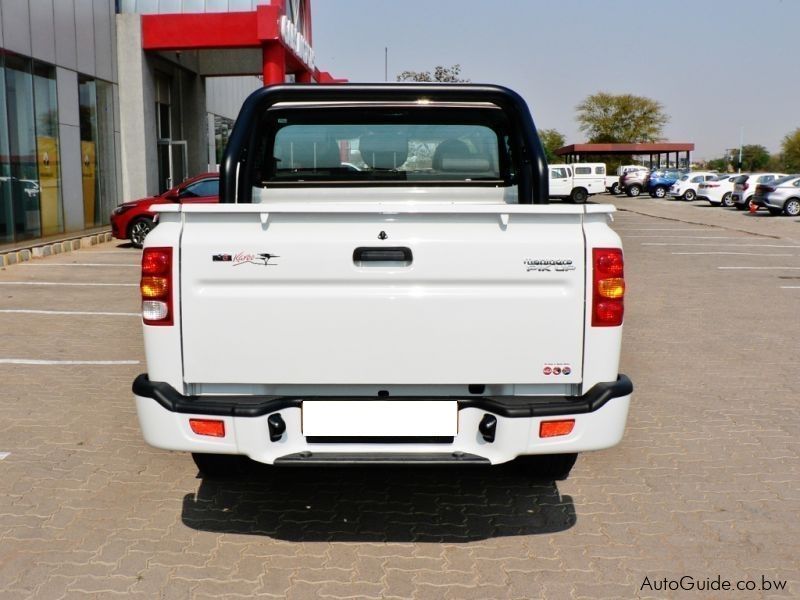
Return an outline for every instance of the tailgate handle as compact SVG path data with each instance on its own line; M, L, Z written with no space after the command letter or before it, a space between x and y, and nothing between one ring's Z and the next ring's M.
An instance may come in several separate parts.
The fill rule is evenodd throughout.
M357 247L353 253L353 260L356 265L361 266L365 263L376 262L383 262L400 263L404 266L409 266L413 259L411 248L404 247Z

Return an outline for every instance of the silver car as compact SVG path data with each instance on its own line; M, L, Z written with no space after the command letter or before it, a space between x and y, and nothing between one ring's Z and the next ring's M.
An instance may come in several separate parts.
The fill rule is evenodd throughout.
M793 217L800 216L800 174L794 174L777 179L771 182L757 185L753 199L753 203L767 208L771 214L776 215L784 214Z

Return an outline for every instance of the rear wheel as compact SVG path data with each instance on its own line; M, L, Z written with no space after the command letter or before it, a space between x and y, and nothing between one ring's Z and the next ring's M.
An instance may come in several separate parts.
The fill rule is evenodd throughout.
M723 207L729 208L733 206L735 206L734 205L731 192L726 192L723 196L721 200L721 203Z
M657 186L654 190L653 195L657 198L662 198L666 197L667 191L666 187L661 186Z
M518 457L515 462L529 475L537 479L551 481L555 480L558 481L567 479L577 459L577 453L567 454L531 455Z
M572 202L579 203L585 203L588 197L587 191L582 188L577 188L572 190L571 197Z
M783 212L786 216L795 217L800 215L800 199L794 198L790 198L784 205Z
M192 453L192 457L197 467L202 475L209 478L220 479L228 479L242 477L247 471L249 466L249 460L246 456L197 453Z
M137 248L141 248L148 233L153 229L154 225L152 219L143 216L132 223L129 230L129 238L132 244Z
M614 195L616 195L620 193L620 187L618 182L612 185L610 189L610 193Z
M636 184L629 186L626 191L627 195L630 197L637 197L640 195L641 191L641 186Z
M683 198L686 201L694 201L696 198L696 193L694 190L690 189L684 193Z

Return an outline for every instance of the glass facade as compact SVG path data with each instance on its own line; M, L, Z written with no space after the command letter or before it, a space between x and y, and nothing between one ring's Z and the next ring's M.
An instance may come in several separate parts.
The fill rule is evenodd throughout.
M58 112L55 68L46 64L33 63L34 110L36 123L36 138L41 234L46 236L62 232L64 228L60 170Z
M79 115L80 131L82 184L84 217L84 224L88 229L100 224L100 212L99 208L100 200L96 149L98 137L96 84L95 79L79 76Z
M99 202L98 211L95 215L95 224L108 224L111 213L117 205L117 167L115 153L113 85L103 80L96 80L97 105L97 162L99 169L98 187L99 195Z
M0 52L0 244L9 242L13 240L13 220L11 186L11 174L9 140L8 132L5 82L4 55Z
M55 67L29 58L0 50L0 244L4 244L62 233L65 229L59 130L59 113ZM82 189L85 227L95 227L108 223L110 214L117 203L117 168L115 156L113 87L111 83L79 75L78 84Z
M10 198L10 216L5 226L7 242L41 236L40 208L39 203L40 189L37 170L36 133L32 75L31 71L32 61L15 55L6 54L4 63L6 111L4 124L8 138L8 152L4 161L7 165L7 178L4 182L4 187L8 187Z
M10 243L63 232L64 227L59 148L58 107L57 102L55 68L49 65L9 53L2 53L0 57L0 243Z

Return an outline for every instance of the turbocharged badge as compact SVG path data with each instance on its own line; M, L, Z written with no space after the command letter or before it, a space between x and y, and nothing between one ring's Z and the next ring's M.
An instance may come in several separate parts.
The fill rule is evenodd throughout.
M525 259L524 263L527 272L535 271L540 272L561 272L572 271L576 269L572 259Z

